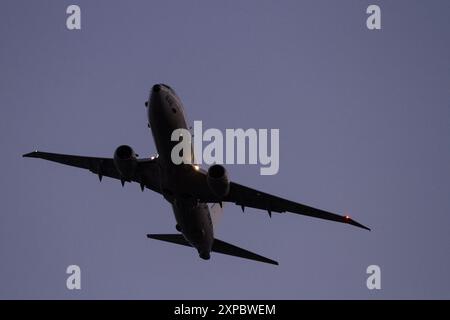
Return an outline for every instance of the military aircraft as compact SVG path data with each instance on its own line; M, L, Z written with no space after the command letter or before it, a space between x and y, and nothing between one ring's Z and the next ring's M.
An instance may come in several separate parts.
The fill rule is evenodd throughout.
M278 262L214 238L214 229L208 204L217 206L227 202L241 206L243 212L246 206L264 210L271 216L273 212L280 213L289 212L348 224L369 230L370 229L347 216L339 215L288 200L244 186L229 180L226 169L222 165L214 164L207 171L202 169L197 165L184 163L175 165L171 159L171 150L177 142L171 140L172 131L181 128L188 129L183 107L181 101L173 89L164 84L157 84L153 86L146 103L148 119L158 153L156 157L138 159L138 156L129 145L121 145L115 150L113 158L106 158L59 154L37 151L25 154L22 157L39 158L89 170L98 176L101 182L103 176L121 180L122 187L126 181L139 183L142 191L147 188L160 194L171 204L175 217L177 234L148 234L146 237L196 248L201 258L206 260L210 259L210 253L215 252L271 264L278 265Z

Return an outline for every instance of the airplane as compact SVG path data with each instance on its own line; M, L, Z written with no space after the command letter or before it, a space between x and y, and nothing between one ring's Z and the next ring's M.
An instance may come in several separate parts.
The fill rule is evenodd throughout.
M152 132L157 151L157 156L141 159L129 145L121 145L115 150L113 158L105 158L70 155L36 151L22 155L23 157L38 158L89 170L98 176L100 182L104 176L120 180L123 187L126 182L135 182L139 184L142 191L146 188L162 195L171 205L175 217L177 234L147 234L149 238L195 248L202 259L209 260L211 252L219 253L271 264L278 266L278 262L215 238L209 205L221 205L225 203L233 203L241 207L243 212L246 207L266 210L271 218L272 212L281 213L288 212L352 225L370 231L370 229L345 215L340 215L288 200L250 188L229 180L226 169L221 164L214 164L205 170L194 164L174 164L171 159L171 150L177 142L171 140L172 131L181 128L188 129L183 106L180 99L171 87L161 83L153 86L146 102L148 125Z

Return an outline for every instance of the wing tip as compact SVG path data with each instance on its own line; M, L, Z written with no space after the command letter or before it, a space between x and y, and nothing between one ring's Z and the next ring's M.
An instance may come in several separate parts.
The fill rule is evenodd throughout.
M279 266L279 262L277 261L271 260L271 262L267 262L273 265Z
M37 157L39 152L38 150L35 150L33 151L22 155L22 157Z
M365 226L354 220L350 219L349 223L353 225L366 230L371 231L371 229L369 227Z

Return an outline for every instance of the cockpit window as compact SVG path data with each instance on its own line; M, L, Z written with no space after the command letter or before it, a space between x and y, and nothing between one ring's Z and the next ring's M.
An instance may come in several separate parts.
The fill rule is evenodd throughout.
M174 90L169 86L165 84L161 84L163 83L159 84L169 90L173 97L174 97L179 101L177 102L181 103L180 100Z
M165 84L161 84L162 86L168 89L172 92L173 92L173 89L169 86Z

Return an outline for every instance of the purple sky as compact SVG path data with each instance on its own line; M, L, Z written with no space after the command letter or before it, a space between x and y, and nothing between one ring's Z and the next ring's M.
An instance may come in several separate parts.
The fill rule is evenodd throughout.
M68 31L65 27L66 7L74 1L7 1L3 1L0 13L0 137L2 153L0 236L0 298L89 298L197 299L240 298L270 299L347 298L450 298L450 42L449 1L82 1L82 31ZM329 211L347 213L373 230L369 232L349 226L290 214L276 214L270 220L266 212L248 209L244 215L238 206L228 205L215 236L281 262L277 267L213 253L211 261L202 261L194 250L145 238L146 233L174 233L175 221L168 203L160 195L147 191L142 194L137 184L121 187L120 182L105 178L101 184L92 173L39 160L21 158L22 153L38 150L97 156L111 156L118 144L129 144L143 157L156 152L147 124L144 102L153 83L168 82L182 98L190 123L201 119L205 128L280 128L280 172L274 176L259 176L259 166L227 166L231 180ZM65 268L72 263L82 267L82 291L67 291ZM382 11L382 31L369 31L365 26L367 5L380 4ZM373 263L381 267L383 289L370 291L366 288L366 268Z

